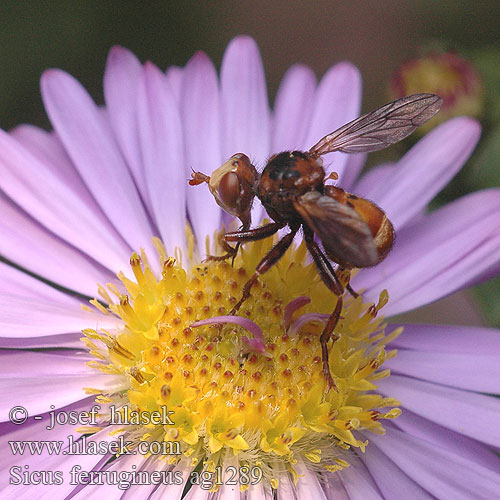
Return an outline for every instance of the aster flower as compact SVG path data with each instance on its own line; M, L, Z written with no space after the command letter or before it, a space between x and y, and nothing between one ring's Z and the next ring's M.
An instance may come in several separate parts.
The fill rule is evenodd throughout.
M443 52L441 53L431 53L416 59L408 61L397 70L392 77L390 84L390 94L394 99L410 94L421 92L429 92L439 94L443 99L443 105L441 111L436 120L431 123L425 124L417 130L421 134L429 130L434 126L454 116L465 115L478 118L482 117L484 106L484 87L480 77L472 63L453 52Z
M226 316L271 240L244 245L234 263L202 261L205 255L220 252L214 232L231 223L206 190L187 187L190 168L212 171L236 151L246 152L260 166L273 151L308 148L322 136L359 115L361 83L357 70L347 62L334 65L318 84L309 68L294 65L284 76L272 114L268 108L262 64L254 41L242 36L229 44L222 65L220 80L207 56L198 52L184 68L169 68L165 74L151 63L142 64L128 51L117 46L110 52L104 80L105 108L99 109L76 80L59 70L49 70L42 78L42 96L55 131L49 133L27 125L0 134L1 255L16 265L0 264L0 317L2 350L2 497L92 498L104 495L110 498L312 498L492 498L497 495L500 477L498 414L499 363L500 333L495 329L431 325L398 325L382 319L413 309L497 274L500 268L500 192L495 189L471 194L427 215L424 207L465 163L479 138L479 125L471 118L457 117L437 127L395 164L383 165L358 178L365 155L327 154L326 167L339 173L338 185L378 203L387 213L397 231L396 245L382 264L354 275L352 285L364 293L358 299L346 298L336 333L341 338L330 347L330 365L338 390L326 391L317 336L336 299L322 284L300 241L257 284L237 317ZM61 442L60 451L44 447L21 453L16 443L40 441ZM81 418L51 425L51 412ZM256 203L252 219L257 222L266 214ZM160 422L141 420L167 409ZM20 426L8 421L22 418L25 407L29 419ZM97 404L95 420L89 412Z

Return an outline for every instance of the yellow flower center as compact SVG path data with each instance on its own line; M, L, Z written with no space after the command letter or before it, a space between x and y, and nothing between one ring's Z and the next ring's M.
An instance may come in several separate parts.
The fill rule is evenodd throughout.
M332 313L337 299L321 282L313 263L307 263L305 246L292 247L271 271L260 277L239 312L254 328L241 321L219 325L192 326L197 321L227 314L239 299L243 286L274 241L270 238L243 246L232 265L227 262L199 262L184 269L176 259L166 257L163 246L156 241L163 267L161 277L154 276L144 256L132 255L130 263L136 280L131 281L119 274L127 294L110 285L100 289L107 308L95 300L91 302L102 311L119 316L124 325L116 334L88 329L84 341L97 359L91 366L123 378L122 390L112 393L98 390L100 403L107 403L122 414L134 412L145 419L125 422L121 429L138 442L178 443L177 454L163 454L159 458L174 462L189 456L193 465L201 461L211 470L226 458L236 456L240 464L260 467L274 486L277 482L273 467L280 463L293 472L293 465L299 458L314 467L335 471L349 464L345 450L354 447L363 450L367 443L355 435L357 430L367 430L382 433L381 419L396 417L400 412L397 400L376 395L376 380L389 375L380 369L385 359L396 352L386 352L385 345L401 331L385 336L383 323L376 313L387 301L387 293L383 291L378 305L364 303L362 298L344 297L344 306L335 334L340 338L329 346L330 369L337 389L329 390L323 372L319 339L327 314ZM146 417L157 413L170 416L166 421L148 421ZM260 335L264 348L256 349L251 343Z

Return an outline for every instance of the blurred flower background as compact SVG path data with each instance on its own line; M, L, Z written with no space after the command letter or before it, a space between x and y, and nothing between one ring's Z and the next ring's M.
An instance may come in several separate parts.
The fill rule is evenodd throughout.
M363 112L383 104L400 93L433 92L449 96L442 118L465 113L479 118L483 126L483 135L475 154L457 177L434 201L435 207L474 190L500 185L500 79L498 26L500 4L494 0L481 2L444 0L439 2L406 0L341 2L334 0L291 2L286 0L242 2L224 0L216 2L168 1L149 3L147 9L140 3L95 3L58 0L45 4L34 2L30 4L4 0L0 7L0 123L2 128L8 129L24 122L50 128L39 94L39 76L47 67L60 67L77 77L98 102L102 102L102 71L110 46L119 44L131 49L142 60L149 59L161 67L174 64L183 65L196 50L202 49L219 65L225 46L235 35L246 33L256 39L261 51L269 84L269 97L272 103L282 74L291 64L302 62L310 66L320 76L335 62L347 60L355 64L363 76ZM472 290L449 297L405 317L406 322L418 317L419 321L500 326L500 279L496 278ZM411 143L407 142L369 156L368 166L399 157Z

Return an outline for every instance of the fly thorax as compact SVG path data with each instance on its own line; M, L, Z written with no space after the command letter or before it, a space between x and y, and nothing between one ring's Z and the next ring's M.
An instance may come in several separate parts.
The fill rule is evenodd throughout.
M295 211L293 205L294 200L307 192L322 186L325 175L320 158L315 158L308 154L300 151L287 151L275 155L271 157L262 173L258 187L258 196L271 217L276 219L275 214L279 218L287 220L294 215Z

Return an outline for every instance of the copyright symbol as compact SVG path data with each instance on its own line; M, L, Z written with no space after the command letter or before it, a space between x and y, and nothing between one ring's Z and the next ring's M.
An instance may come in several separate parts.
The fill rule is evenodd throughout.
M28 418L28 414L27 409L21 406L14 406L9 412L9 421L16 425L20 425L26 422Z

